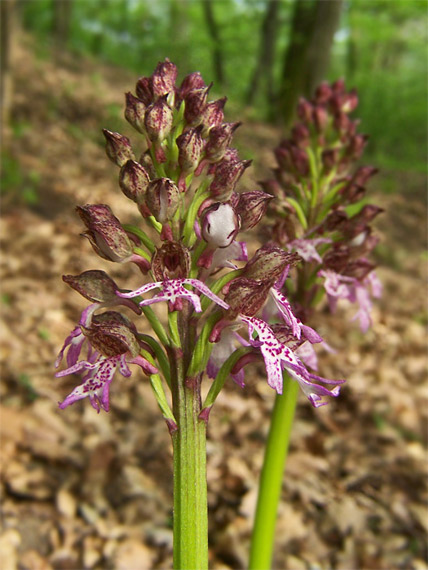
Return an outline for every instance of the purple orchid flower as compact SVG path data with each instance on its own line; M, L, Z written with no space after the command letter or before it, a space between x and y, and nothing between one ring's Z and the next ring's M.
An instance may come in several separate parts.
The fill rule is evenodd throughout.
M124 298L132 298L146 293L159 287L162 291L150 299L144 300L140 302L140 306L145 306L162 301L166 301L172 304L173 308L177 310L181 308L180 304L176 302L181 299L186 299L192 303L197 313L202 311L199 296L185 288L184 285L190 285L206 296L224 309L228 309L229 305L212 292L204 283L196 279L185 278L187 279L178 279L161 281L147 284L134 291L126 293L117 292L117 295Z
M107 357L102 355L94 351L88 360L83 360L66 369L55 374L56 377L61 377L87 370L90 372L83 378L83 382L78 386L65 398L63 402L59 403L59 407L63 409L79 400L88 397L92 406L99 412L102 409L109 412L109 394L110 384L118 367L123 377L128 377L132 374L127 363L137 364L148 374L154 374L159 371L141 356L132 357L127 359L127 354L123 354Z
M358 303L358 311L351 320L359 319L361 332L366 333L371 324L371 318L370 314L372 309L370 294L375 298L379 298L382 293L382 287L381 283L373 271L368 274L362 282L355 278L339 274L331 270L321 270L317 275L325 279L324 285L331 311L334 312L338 299L345 299L352 303Z
M253 317L240 316L240 319L247 325L251 344L255 347L259 348L264 359L268 378L267 379L269 386L276 390L278 394L282 394L283 386L283 381L282 370L285 368L292 378L296 380L307 397L314 407L319 407L328 403L323 400L325 396L331 396L338 397L340 390L340 386L345 380L333 380L322 378L310 373L292 350L278 340L269 325L260 319ZM335 384L334 388L330 390L319 384L312 382L317 381L326 384ZM259 337L255 340L251 337L255 331Z
M297 253L307 262L315 261L322 264L322 259L316 249L317 246L323 243L331 243L332 240L328 238L316 238L312 239L296 239L286 245L290 251L294 251Z
M236 348L236 342L239 342L243 346L251 346L246 340L233 330L234 326L230 327L226 327L223 332L219 341L214 344L207 366L207 373L208 377L214 379L225 361L227 360L229 356L235 352ZM244 370L240 369L236 374L231 374L232 377L239 386L244 387Z

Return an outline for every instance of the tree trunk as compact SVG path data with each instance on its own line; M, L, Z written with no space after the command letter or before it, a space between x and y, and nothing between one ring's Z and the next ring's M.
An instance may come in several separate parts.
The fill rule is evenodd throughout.
M214 76L218 85L223 87L225 80L223 53L221 47L221 43L218 25L215 19L212 0L202 0L202 4L204 11L207 26L211 39L213 45L212 52L213 66Z
M291 122L298 99L303 94L306 69L306 61L315 20L314 16L315 0L295 0L295 2L290 40L285 55L281 83L279 88L278 107L280 121L286 125Z
M292 121L299 96L310 97L318 84L324 79L327 72L330 59L330 54L335 32L339 23L342 5L342 0L296 0L292 24L291 37L285 54L281 85L279 91L278 110L283 123L288 126Z
M69 38L70 32L71 17L72 13L73 0L53 0L53 33L55 53L57 55L61 55L66 50Z
M183 73L190 73L191 46L189 28L189 23L188 4L187 0L170 0L170 37L174 39L175 52L174 57L174 61L182 72Z
M275 56L275 47L278 29L279 17L280 0L267 0L265 15L261 27L259 51L257 63L251 80L249 86L246 98L246 103L250 106L255 100L262 80L266 81L266 96L269 103L272 104L274 99L273 78L273 67Z
M315 16L315 23L312 36L309 47L306 64L307 68L306 79L304 86L304 94L311 97L317 86L325 79L329 67L331 51L335 33L339 24L343 0L318 0Z
M13 55L14 40L16 32L15 25L15 0L3 0L0 2L1 10L1 99L2 103L1 108L1 120L2 130L6 127L9 121L12 101L13 83L13 78L12 73L13 65L12 61Z

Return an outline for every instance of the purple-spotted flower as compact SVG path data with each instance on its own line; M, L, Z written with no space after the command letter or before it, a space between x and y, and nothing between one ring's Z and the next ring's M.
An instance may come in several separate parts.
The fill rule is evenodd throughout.
M296 239L292 241L287 244L287 248L291 251L295 251L297 253L307 262L316 261L314 262L322 263L322 259L316 249L320 244L327 243L331 243L332 240L329 238L316 238L314 239Z
M282 394L283 386L283 377L282 372L285 368L290 376L298 382L302 390L315 408L327 404L323 399L327 396L338 396L340 391L340 386L345 380L331 380L320 377L309 372L293 351L278 339L275 335L271 327L264 321L255 317L240 316L240 320L247 325L251 344L260 350L265 363L268 383L278 394ZM315 382L319 382L326 384L334 385L332 391ZM253 339L253 332L257 332L257 339Z
M322 270L318 272L318 276L324 278L324 286L331 311L334 312L338 299L345 299L352 303L358 303L358 310L352 320L359 319L361 331L366 333L371 324L371 316L372 304L370 294L375 298L379 298L382 293L382 285L375 273L372 271L361 281L353 277L342 275L331 270Z
M84 312L79 326L75 328L66 340L56 362L58 368L67 349L67 362L68 368L55 374L56 378L85 371L82 383L71 392L59 406L62 409L85 397L89 397L91 404L98 412L102 409L109 411L109 388L118 367L121 374L128 378L131 374L128 364L138 364L146 374L154 374L158 372L154 366L139 354L140 348L146 346L137 339L135 328L125 316L112 310L96 316ZM79 360L82 350L86 345L87 355L86 359Z
M151 290L159 288L162 291L150 299L147 299L140 302L140 306L144 306L163 301L167 301L170 305L170 310L180 310L182 307L181 299L185 299L192 303L196 312L201 312L202 310L199 296L193 292L185 288L185 285L191 286L206 296L224 309L228 309L228 304L212 292L201 280L186 278L184 279L176 279L150 283L143 286L136 290L126 293L117 292L120 297L127 298L132 298L143 295Z

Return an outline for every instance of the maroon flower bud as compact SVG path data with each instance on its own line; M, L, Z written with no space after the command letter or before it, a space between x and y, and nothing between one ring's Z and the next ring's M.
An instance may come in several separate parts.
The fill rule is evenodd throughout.
M106 153L110 160L121 167L130 159L135 160L134 154L132 150L130 142L128 138L118 133L103 129L103 133L106 140Z
M213 248L221 248L229 246L234 239L240 228L240 221L238 216L231 204L227 202L223 203L218 202L204 210L201 221L202 231L202 235L205 241Z
M137 162L129 159L121 168L119 178L119 184L124 194L130 199L139 204L143 202L146 191L150 181L149 175L143 166Z
M348 246L344 244L334 244L333 248L327 252L323 259L323 264L326 269L330 269L338 273L342 273L348 264L350 257L350 250Z
M210 186L210 196L220 201L227 201L233 193L237 183L245 170L251 163L251 161L227 161L223 159L220 163L217 164L215 169L214 178Z
M210 90L212 83L209 86L199 89L191 91L186 95L184 100L185 104L184 117L187 123L191 126L198 126L201 122L201 114L206 105L208 96L209 88Z
M142 100L132 95L133 94L129 92L125 94L126 102L126 106L124 115L126 119L135 129L141 133L145 133L144 116L145 116L146 106Z
M87 229L82 235L88 238L95 252L103 258L111 261L118 262L126 261L129 257L133 255L133 246L128 236L118 220L113 214L109 206L101 204L95 205L86 205L82 207L78 206L76 209Z
M221 125L224 119L224 114L223 110L227 100L226 96L224 98L211 102L204 107L201 114L201 121L204 126L203 135L207 136L211 128Z
M182 245L181 243L173 241L168 241L161 246L161 248L157 248L153 255L151 265L152 271L156 281L164 281L170 279L180 279L188 277L190 270L190 263L191 259L189 250Z
M345 211L340 209L336 209L329 213L327 217L319 229L319 233L323 233L325 231L333 231L340 230L347 221L348 220L348 216Z
M339 148L333 148L331 149L327 149L322 151L321 158L324 169L327 173L329 172L338 165L338 161L341 151Z
M293 145L291 149L291 156L294 167L300 175L305 176L309 174L309 159L307 154L305 150L301 149L294 145Z
M139 162L145 169L146 170L148 174L150 179L156 178L156 172L153 164L153 160L150 153L150 150L146 150L140 157Z
M357 219L363 221L367 223L371 222L375 217L384 211L384 209L372 204L367 204L361 209L359 213L354 216L351 220Z
M324 132L328 124L329 118L327 111L324 107L318 105L314 107L313 114L313 118L316 128L318 132Z
M208 141L205 148L205 157L211 162L218 162L223 158L228 147L232 139L234 131L242 124L238 122L236 123L227 123L211 128Z
M180 89L180 95L183 100L190 91L202 89L206 87L203 78L199 72L193 72L185 77L182 82Z
M341 110L346 113L351 113L358 105L358 95L356 89L353 89L347 93L343 95L341 105Z
M246 192L237 195L238 199L234 209L240 217L241 223L241 230L245 231L255 226L266 212L269 203L273 198L273 196L257 190Z
M297 110L297 114L300 119L306 123L311 124L313 119L313 113L312 115L313 108L312 104L304 98L300 98L298 103Z
M135 328L125 316L115 311L108 311L100 315L94 316L90 327L86 328L81 326L82 333L89 339L91 346L105 356L110 357L130 352L134 358L140 353L140 346L134 332Z
M348 183L340 192L344 199L350 203L355 203L360 201L364 196L366 191L364 187L356 184Z
M229 309L226 314L228 319L233 320L240 314L248 316L254 316L264 304L269 293L270 285L263 282L244 277L240 277L230 282L228 291L225 297L225 302L229 304Z
M186 176L190 173L195 171L200 161L202 151L204 143L201 134L202 127L200 126L188 130L181 134L176 140L177 145L179 152L178 162L182 172Z
M353 176L351 181L357 185L364 186L372 176L373 176L378 172L377 168L370 166L363 166L359 167Z
M308 128L302 123L297 123L292 129L292 133L291 137L293 142L299 147L303 147L307 146L310 142L310 132Z
M357 160L360 158L365 146L366 146L368 139L367 135L358 134L353 136L350 141L348 147L346 151L346 155L348 159Z
M248 278L267 283L271 286L277 281L284 271L286 267L290 265L295 266L301 259L298 254L286 252L282 249L274 245L266 244L256 251L252 259L245 265L243 275Z
M117 300L116 292L118 291L118 287L114 281L106 272L99 270L91 270L83 272L79 275L63 275L62 280L91 302L100 303L108 303Z
M159 62L151 77L151 84L153 95L157 98L167 95L174 90L176 78L177 78L177 68L167 57L164 62Z
M281 187L277 180L271 179L267 180L261 181L258 182L260 186L264 189L266 193L271 195L275 197L275 196L279 196L281 193Z
M147 107L144 121L147 134L150 140L156 143L160 143L167 137L171 130L173 121L173 112L167 103L165 97L162 97Z
M272 236L275 242L282 246L284 246L288 243L296 238L296 234L295 227L293 221L289 215L287 217L276 222L272 230Z
M328 84L327 82L323 82L316 88L315 95L315 100L316 104L322 104L327 103L330 98L332 94L332 89Z
M167 178L159 178L151 181L148 186L146 194L146 205L157 220L163 224L174 216L179 204L179 190L173 181Z
M346 275L357 279L360 281L364 280L367 275L377 266L366 259L357 259L359 260L352 261L348 264L343 272Z
M136 86L136 93L139 99L141 99L146 106L150 105L153 101L153 94L151 86L151 78L147 77L142 77L138 79Z
M335 114L333 123L334 127L340 134L344 134L348 132L351 127L351 121L347 115L348 114L342 113L344 112L340 112L336 114Z
M345 82L343 78L340 78L333 83L331 87L332 87L333 94L338 95L340 95L344 93L345 89Z

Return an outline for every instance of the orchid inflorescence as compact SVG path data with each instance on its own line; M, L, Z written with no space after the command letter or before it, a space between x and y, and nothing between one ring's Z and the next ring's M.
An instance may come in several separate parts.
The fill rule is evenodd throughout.
M107 156L119 167L119 185L124 195L134 202L146 226L123 225L106 204L87 205L76 208L86 228L85 234L98 256L116 263L135 263L146 282L134 292L117 284L104 271L90 270L76 276L66 275L63 280L92 303L83 311L79 323L66 340L57 361L57 367L66 354L67 368L55 375L83 374L82 382L60 404L61 409L87 396L95 410L109 410L109 388L117 368L124 377L131 375L129 365L137 364L148 375L170 431L179 428L165 396L165 386L170 387L173 398L178 375L173 370L179 354L185 368L186 384L199 392L204 371L214 380L199 413L204 420L229 374L243 387L245 365L255 360L264 360L269 386L281 394L283 369L297 382L314 406L324 405L326 396L337 396L343 380L327 380L310 372L304 362L311 363L309 346L323 339L299 318L284 293L291 269L303 261L322 264L322 271L310 276L317 280L324 277L329 298L360 296L358 287L364 287L372 266L353 260L354 252L367 252L374 244L365 224L376 212L365 207L355 216L349 217L341 205L354 202L372 171L360 170L350 180L347 174L347 164L359 154L364 142L346 115L353 105L353 97L337 86L318 93L317 104L301 104L300 113L305 121L293 133L292 140L282 144L276 154L280 164L275 183L265 183L265 190L237 191L237 184L251 163L240 159L237 150L231 146L233 134L240 124L224 122L225 98L209 101L210 85L206 85L199 73L189 74L177 87L177 67L167 59L150 76L138 79L135 95L127 92L125 118L141 136L145 148L137 160L128 137L104 129ZM281 217L273 228L273 240L258 249L250 260L241 233L256 227L269 206ZM167 328L157 317L149 305L167 302ZM132 322L118 307L130 309L139 317ZM311 181L321 168L324 181L316 187ZM138 331L139 323L145 331L149 322L157 338ZM326 150L314 155L314 145L323 143ZM270 206L273 186L278 205ZM302 233L291 227L297 219Z
M375 266L368 256L378 243L378 237L374 235L370 223L382 210L366 201L366 184L378 170L370 166L353 167L360 158L369 137L357 132L358 120L353 120L348 116L359 105L356 90L346 91L343 79L331 84L324 83L319 86L312 100L300 99L297 110L299 120L292 129L290 137L282 141L274 152L277 164L273 178L262 182L262 187L276 197L269 205L270 228L268 237L276 244L290 252L297 252L304 261L296 268L296 281L286 280L284 292L292 302L295 312L304 320L308 319L325 292L332 312L336 307L337 301L342 298L359 305L354 317L359 319L361 330L366 333L371 323L371 296L380 297L382 289L374 270Z

